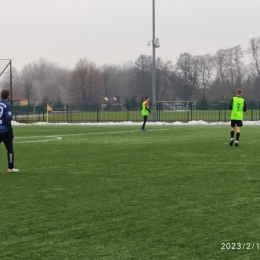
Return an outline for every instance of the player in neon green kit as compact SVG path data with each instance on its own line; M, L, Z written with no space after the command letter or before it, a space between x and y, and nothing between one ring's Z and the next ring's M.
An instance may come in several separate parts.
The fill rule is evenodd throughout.
M149 104L150 98L148 97L147 96L145 100L142 104L142 108L143 124L141 130L144 131L145 131L145 125L147 121L148 117L148 115L150 112L149 108Z
M247 110L244 98L242 98L243 91L240 89L238 90L237 91L237 96L233 97L230 102L229 108L232 110L231 115L231 135L230 146L232 146L234 142L235 126L236 128L236 135L235 146L238 146L239 139L241 130L241 128L243 125L243 113Z

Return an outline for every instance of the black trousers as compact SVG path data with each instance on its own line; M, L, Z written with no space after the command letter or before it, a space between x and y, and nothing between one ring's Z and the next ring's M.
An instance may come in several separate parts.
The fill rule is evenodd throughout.
M142 129L145 129L145 125L147 121L148 117L149 116L143 116L143 122Z
M3 142L6 148L7 152L8 163L8 167L9 169L13 169L14 167L14 158L13 143L13 139L14 137L13 132L12 130L8 130L10 131L0 134L0 145Z

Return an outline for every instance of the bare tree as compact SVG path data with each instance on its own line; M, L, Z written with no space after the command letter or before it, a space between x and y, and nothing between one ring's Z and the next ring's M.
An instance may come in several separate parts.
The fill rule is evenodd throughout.
M220 50L218 50L217 53L213 56L213 60L216 68L217 78L220 82L223 82L226 78L226 73L225 69L226 63L226 50L222 49Z
M242 58L244 57L244 53L242 50L241 45L240 47L239 45L232 48L230 48L226 49L226 60L225 67L227 71L227 78L229 82L230 88L232 95L235 91L235 89L241 87L243 74L243 65Z
M205 54L207 55L199 56L198 59L198 81L197 81L200 88L202 88L202 91L203 99L206 99L206 89L210 87L212 83L212 76L214 68L214 62L213 57L209 54Z
M214 55L214 62L216 70L216 77L214 81L213 88L217 88L221 92L225 91L228 97L234 93L236 88L241 88L244 75L244 71L245 71L243 62L244 52L240 45L234 47L220 50ZM219 89L222 88L222 90Z
M244 52L241 47L240 45L233 47L234 57L235 66L237 71L237 79L238 77L241 81L242 80L243 74L243 62L242 60L244 56Z
M115 94L116 82L116 77L118 70L117 66L113 65L110 65L106 64L102 66L100 70L101 70L102 78L103 79L104 93L106 97L113 95L117 95Z
M131 74L133 66L133 62L129 61L128 61L118 67L115 81L116 83L116 90L115 88L116 94L121 98L119 99L124 100L128 97L133 96L133 92L132 94L130 87L129 89L129 85L131 78Z
M89 62L85 57L84 59L80 59L77 63L72 73L71 78L71 87L70 91L71 95L73 101L81 101L85 105L89 104L91 102L96 102L101 99L102 96L103 98L103 93L101 85L102 80L100 71L96 68L96 66L93 62Z
M23 83L22 90L22 94L31 100L33 99L34 101L38 100L49 100L57 102L60 98L62 96L59 89L58 75L61 70L56 64L49 62L44 59L40 59L40 60L30 63L23 68L21 72L21 76Z
M157 84L157 96L158 100L162 100L166 94L166 92L172 87L170 79L173 67L172 62L170 61L165 62L160 58L158 58L156 64L157 72L156 76Z
M252 95L251 93L252 99L253 100L255 100L260 97L260 38L251 38L249 42L249 47L247 50L247 54L250 54L251 58L252 58L253 62L249 64L249 80L247 81L251 83L249 84L248 84L250 91L251 89Z
M32 101L32 100L37 98L37 92L34 83L33 77L33 73L30 65L28 65L24 67L21 73L22 83L22 91L21 93L28 101L29 106L30 104Z
M151 78L152 60L151 56L142 55L137 58L137 59L132 69L132 77L129 86L133 90L132 92L137 96L140 98L149 95L151 95L151 84L152 80Z
M190 100L190 99L197 89L198 85L197 83L198 77L198 68L199 60L198 56L192 56L191 54L187 53L182 53L178 59L176 66L176 73L180 76L182 80L182 84L179 85L179 90L181 94L182 99L185 100Z
M255 66L255 68L257 72L259 77L260 77L260 38L251 38L249 42L250 45L247 51L247 53L251 54L252 59L253 58Z
M23 92L22 90L22 95L28 100L28 104L30 105L32 100L36 98L37 95L36 90L32 82L28 80L25 80L25 81L22 86Z
M227 50L226 48L225 56L226 54L226 59L225 68L226 68L229 81L229 82L231 86L231 90L233 93L234 89L234 72L235 68L234 59L234 53L232 48L228 48Z

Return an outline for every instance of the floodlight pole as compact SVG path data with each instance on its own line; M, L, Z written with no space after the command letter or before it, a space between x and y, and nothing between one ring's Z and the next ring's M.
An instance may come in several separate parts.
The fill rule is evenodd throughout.
M0 60L4 60L9 61L9 62L4 69L0 74L0 76L2 75L8 66L10 66L10 105L12 109L13 99L12 91L13 93L12 89L13 91L12 85L13 87L12 81L12 77L13 79L12 74L12 60L10 59L0 59Z
M152 72L152 106L153 120L154 122L157 121L156 101L157 100L156 95L157 94L156 87L156 71L155 54L155 0L153 0L153 34L152 45L153 55Z
M13 90L12 77L13 79L12 74L12 61L10 58L10 105L12 110L13 100Z

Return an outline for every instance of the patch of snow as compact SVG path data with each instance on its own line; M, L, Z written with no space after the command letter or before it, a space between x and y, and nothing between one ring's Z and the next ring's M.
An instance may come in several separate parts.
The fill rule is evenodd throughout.
M56 123L52 123L40 122L29 124L20 123L15 121L11 121L13 126L28 125L32 125L45 126L49 125L62 126L71 125L92 126L139 126L143 123L141 122L133 122L129 121L121 122L110 122L90 123L68 123L64 122ZM179 126L190 125L194 126L198 125L202 126L207 125L230 125L230 122L210 122L210 123L200 120L196 121L195 120L184 123L176 121L176 122L169 123L165 122L147 122L147 125L154 126ZM245 125L259 125L260 127L260 120L258 121L243 121L244 126Z
M30 125L28 124L20 123L16 121L12 121L11 124L12 122L12 126L16 126L25 125Z

